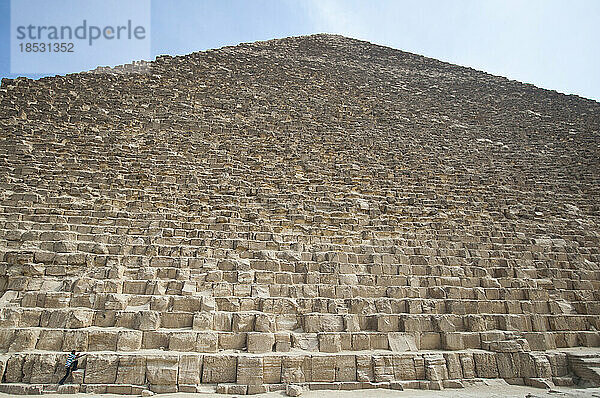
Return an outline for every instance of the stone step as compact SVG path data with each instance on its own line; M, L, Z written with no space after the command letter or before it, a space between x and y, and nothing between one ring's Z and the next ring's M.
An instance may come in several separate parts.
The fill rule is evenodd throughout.
M487 342L492 341L519 338L526 343L527 350L539 351L579 346L596 347L600 346L600 332L577 331L555 332L511 332L501 331L469 332L409 332L389 330L385 331L326 331L316 330L311 332L293 331L234 331L158 329L150 331L140 331L109 327L75 329L23 328L5 328L0 331L0 350L7 350L11 352L34 350L54 351L75 346L78 350L89 351L118 351L159 349L163 350L201 352L215 352L225 350L233 350L253 352L287 351L294 350L331 352L373 350L390 350L395 351L410 348L459 350L464 349L490 349ZM404 342L408 338L410 343Z
M150 385L150 389L157 392L172 392L201 387L206 384L222 390L221 384L247 386L254 386L253 392L261 392L259 386L275 384L293 384L322 383L312 385L310 389L343 389L377 388L375 383L390 383L387 388L429 388L438 389L445 386L459 387L461 379L473 381L482 378L503 378L517 384L519 378L537 378L552 381L553 377L561 378L569 376L567 355L559 352L539 353L516 352L510 353L479 351L473 352L417 352L394 354L267 354L261 355L251 354L125 353L88 353L79 363L80 369L72 377L73 387L66 386L61 388L84 388L84 392L102 392L105 386L114 386L104 392L125 391L130 388ZM48 385L56 383L64 374L65 353L18 353L2 356L3 383L0 387L0 391L16 394L23 393L28 389L37 391L52 390ZM365 386L359 383L372 383ZM328 386L324 383L335 383Z

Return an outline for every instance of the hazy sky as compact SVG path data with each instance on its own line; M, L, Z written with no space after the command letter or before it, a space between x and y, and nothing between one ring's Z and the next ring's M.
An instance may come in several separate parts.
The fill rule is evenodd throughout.
M245 42L321 32L336 33L474 68L557 91L600 100L600 0L423 0L417 1L387 0L307 0L303 1L281 0L178 0L151 0L151 56L160 54L181 54ZM10 74L10 1L0 0L0 77L17 77Z

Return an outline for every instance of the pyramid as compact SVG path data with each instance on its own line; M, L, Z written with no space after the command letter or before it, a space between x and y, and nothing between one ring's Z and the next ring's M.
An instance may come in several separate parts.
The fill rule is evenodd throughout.
M540 387L600 382L600 103L343 36L321 34L252 43L82 73L31 80L25 78L3 79L0 90L0 393L33 394L51 391L131 394L214 391L239 395L284 390L293 395L304 389L348 390L378 388L451 389L492 379ZM56 387L71 349L87 353L64 386Z

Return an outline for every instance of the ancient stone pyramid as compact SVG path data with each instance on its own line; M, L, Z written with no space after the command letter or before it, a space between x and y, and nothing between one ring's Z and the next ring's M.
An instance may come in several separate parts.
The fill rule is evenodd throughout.
M463 383L492 378L533 385L569 384L576 380L599 381L597 348L600 344L600 104L412 54L340 36L318 35L245 44L177 57L163 56L149 63L37 80L3 80L0 92L0 307L1 391L15 393L52 391L64 372L65 352L75 349L89 353L60 392L109 392L124 393L213 390L241 394L299 387L327 389L460 387Z

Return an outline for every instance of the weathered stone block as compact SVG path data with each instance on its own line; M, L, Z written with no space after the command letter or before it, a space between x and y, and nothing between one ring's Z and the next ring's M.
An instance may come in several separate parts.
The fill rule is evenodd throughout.
M416 374L414 362L413 355L393 355L394 380L416 380Z
M271 352L275 343L275 338L273 333L267 333L251 332L247 334L247 345L249 353L260 353Z
M116 351L118 336L118 332L114 331L96 330L90 330L88 333L88 351Z
M169 343L169 351L179 351L192 352L196 350L197 344L196 346L197 334L194 332L186 332L181 331L170 334Z
M218 336L216 333L208 332L198 332L196 340L196 350L199 352L208 353L212 353L217 352L218 344Z
M116 377L116 384L123 384L144 385L146 381L146 356L131 355L119 356L118 367Z
M115 383L119 358L117 355L111 354L93 354L89 353L86 359L85 384L110 384Z
M336 375L335 380L341 382L356 381L357 377L356 370L356 357L353 355L339 355L335 357L335 363Z
M199 355L181 355L179 359L179 363L178 384L183 385L195 385L201 383L202 368L203 362L203 357Z
M303 365L305 359L301 357L283 357L282 359L281 382L286 384L293 383L302 383L306 381Z
M333 353L341 351L341 344L340 335L337 333L318 333L319 347L319 351L324 352Z
M263 384L263 357L255 357L239 356L237 363L237 384L250 385L259 385Z
M178 357L171 355L150 355L146 357L146 378L147 382L153 385L170 386L177 386L178 364Z
M131 330L125 330L123 331L119 331L118 335L117 346L117 351L136 351L141 348L142 342L143 332L139 331Z
M263 356L263 379L264 383L269 384L274 384L281 383L282 363L282 357L278 356Z
M388 344L391 351L399 352L412 351L416 351L417 349L416 339L413 335L400 332L391 332L387 334L388 340Z
M235 356L219 355L213 355L209 356L205 356L202 372L202 383L208 384L215 383L233 383L236 381L237 373L237 359Z
M311 380L314 382L334 382L336 374L335 367L335 357L331 356L313 356L311 361L312 369L312 376Z

